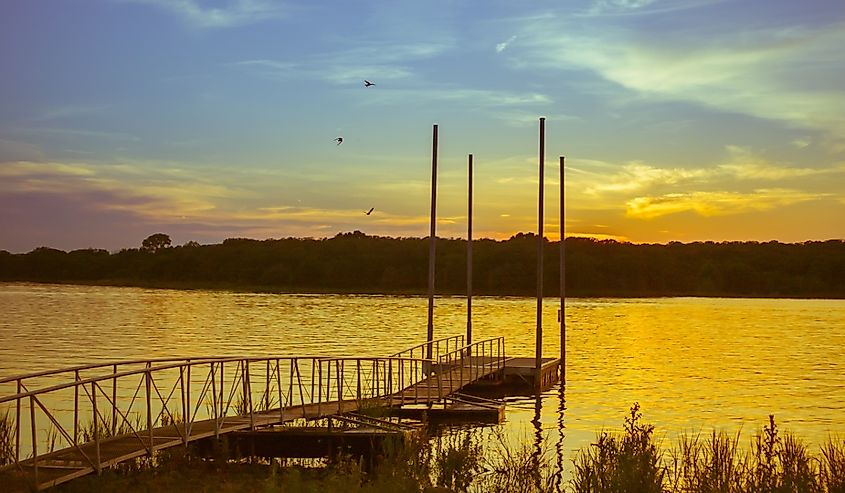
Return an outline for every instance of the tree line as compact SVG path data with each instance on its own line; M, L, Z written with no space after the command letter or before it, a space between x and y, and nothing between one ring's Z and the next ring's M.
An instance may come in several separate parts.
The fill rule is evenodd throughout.
M195 242L173 247L168 236L160 232L146 239L141 247L112 253L99 249L65 251L44 247L19 255L0 250L0 281L66 282L168 287L240 289L278 292L395 293L421 294L427 292L429 239L370 236L357 231L323 239L293 238L260 240L231 238L219 244L201 245ZM586 238L565 239L565 267L566 295L579 297L696 296L845 298L845 240L833 240L798 243L762 242L706 242L655 244L636 244ZM480 295L536 295L537 235L520 233L504 241L484 239L473 241L473 293ZM466 293L466 240L438 238L436 242L436 291L442 294ZM557 296L559 292L559 242L544 241L544 295Z

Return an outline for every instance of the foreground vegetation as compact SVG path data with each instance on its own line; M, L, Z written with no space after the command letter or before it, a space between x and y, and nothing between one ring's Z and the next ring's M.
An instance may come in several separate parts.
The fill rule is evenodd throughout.
M563 473L561 462L553 460L545 445L536 446L529 438L518 445L509 444L502 433L485 430L462 430L431 439L389 446L375 469L346 457L330 461L326 467L310 468L277 461L258 463L241 460L233 461L215 452L216 460L199 459L179 448L163 452L153 460L145 459L109 470L99 477L85 477L60 486L56 490L71 493L95 491L121 493L179 491L281 493L396 492L400 493L443 492L539 493L543 492L612 493L845 493L845 440L830 438L815 454L793 434L780 432L773 417L752 439L749 448L741 447L739 436L716 432L703 436L681 436L674 448L659 448L654 427L643 422L639 407L635 403L626 419L621 433L600 432L594 443L581 449L571 461L571 472Z
M281 292L384 293L424 293L427 287L428 241L424 238L394 238L370 236L355 231L326 239L294 238L271 240L228 239L221 244L202 245L192 242L171 248L168 235L157 234L145 239L140 248L111 253L96 248L67 252L44 247L22 255L0 251L0 281L68 282L157 287L232 289ZM793 244L751 242L634 244L578 238L566 238L566 289L569 296L700 296L845 298L845 240ZM482 295L536 295L536 234L519 234L506 241L482 240L474 241L474 293ZM437 290L442 293L463 294L466 284L466 244L465 240L437 239ZM552 296L559 293L559 242L545 242L545 295Z

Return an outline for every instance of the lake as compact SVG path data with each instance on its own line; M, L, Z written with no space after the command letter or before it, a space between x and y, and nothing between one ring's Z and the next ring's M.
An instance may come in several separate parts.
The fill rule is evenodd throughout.
M720 430L748 435L759 430L773 413L779 425L814 445L845 430L845 300L671 298L643 299L567 299L567 379L564 392L558 387L544 394L538 410L531 399L511 399L504 428L514 437L533 437L538 431L560 450L572 451L589 443L601 429L618 430L631 404L639 401L646 421L656 425L658 434L671 446L677 433ZM0 377L106 360L175 356L328 354L335 355L385 355L425 340L427 298L406 296L291 295L12 283L0 283ZM505 335L507 355L534 356L536 299L526 298L479 297L473 299L473 340ZM445 296L435 301L435 337L465 333L465 299ZM544 305L544 355L559 356L558 300L549 298Z

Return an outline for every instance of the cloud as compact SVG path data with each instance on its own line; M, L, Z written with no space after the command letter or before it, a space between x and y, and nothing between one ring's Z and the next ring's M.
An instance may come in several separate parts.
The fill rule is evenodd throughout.
M518 36L514 35L510 37L510 38L503 42L497 44L495 48L496 53L500 53L502 52L509 47L510 44L514 42L517 38L517 37Z
M760 189L749 193L727 192L728 191L713 192L672 193L660 196L646 196L633 198L626 203L626 216L630 218L651 219L667 215L690 211L706 217L736 214L754 211L763 211L796 203L817 200L828 195L818 194L786 189Z
M605 16L662 14L698 8L707 5L721 3L726 0L595 0L587 11L587 16Z
M70 118L78 116L83 116L103 112L111 107L108 105L63 105L49 108L32 117L30 120L34 122L43 122Z
M725 161L711 166L692 168L670 167L660 167L640 161L634 161L618 165L598 161L576 160L572 164L567 166L573 180L579 183L579 188L585 195L597 197L668 189L682 191L720 187L741 188L748 184L760 186L764 183L773 183L782 182L791 186L802 185L796 179L820 176L840 177L845 180L845 164L832 164L825 167L798 167L774 163L746 147L730 145L725 148L729 156Z
M444 43L419 42L414 43L383 45L372 44L335 52L310 55L307 59L299 58L295 60L251 59L238 61L228 64L232 67L242 68L263 76L284 80L294 78L319 79L335 84L347 84L368 79L376 81L404 79L411 77L415 74L409 67L409 63L434 57L449 49L451 45Z
M193 26L203 28L220 28L233 27L251 24L271 19L285 17L287 11L285 2L274 0L232 0L224 1L222 6L207 6L200 0L115 0L120 2L147 4L170 12L181 17L184 21Z
M820 130L845 139L845 93L829 82L845 73L845 63L838 54L845 43L845 24L840 22L824 26L770 26L764 27L744 26L740 29L689 27L679 20L673 28L646 31L636 24L629 26L622 22L585 21L579 24L558 17L527 20L520 33L522 56L514 61L517 68L529 66L557 70L587 70L648 100L683 101L726 112L737 112L755 117L779 121L792 126Z
M358 201L353 195L344 202L336 201L336 194L328 193L329 199L313 198L321 205L301 206L293 190L307 189L318 181L324 191L343 186L348 191L350 184L343 178L288 175L271 184L260 171L244 171L227 176L226 185L220 184L219 171L175 162L128 162L109 165L80 163L18 161L0 163L0 200L16 203L43 203L45 208L50 204L71 204L80 214L76 220L83 222L98 222L97 217L121 218L126 227L135 231L145 225L156 225L159 229L171 226L189 237L193 234L205 238L227 235L254 235L273 237L288 235L315 236L367 227L369 232L392 234L421 234L428 219L418 213L392 213L387 206L366 217L363 209L350 209L347 203ZM13 210L0 211L0 223L14 230L21 216ZM48 222L42 209L25 217L39 217L43 225ZM443 215L440 224L452 224L459 218ZM267 204L283 196L288 203ZM270 195L264 188L273 188Z
M0 138L0 162L7 161L22 161L43 159L43 152L39 146L31 143L15 140L11 140Z
M676 185L704 178L713 173L708 169L660 168L648 165L639 161L623 165L621 170L614 175L606 176L598 183L588 186L584 191L589 194L601 194L607 192L633 192L661 185Z

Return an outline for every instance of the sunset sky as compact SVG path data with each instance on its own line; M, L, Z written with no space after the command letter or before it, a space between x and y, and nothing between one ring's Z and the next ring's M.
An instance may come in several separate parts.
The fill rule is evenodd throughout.
M714 240L800 241L845 238L845 9L841 0L490 0L486 1L126 0L4 0L0 6L0 250L24 252L43 245L61 249L138 247L150 233L167 232L175 242L217 243L226 238L330 237L353 229L376 235L427 236L432 123L440 128L439 236L460 237L466 232L466 154L475 154L475 237L507 238L519 231L536 231L538 116L547 117L547 234L558 239L558 155L566 155L567 235L647 242ZM364 78L377 84L365 89Z

